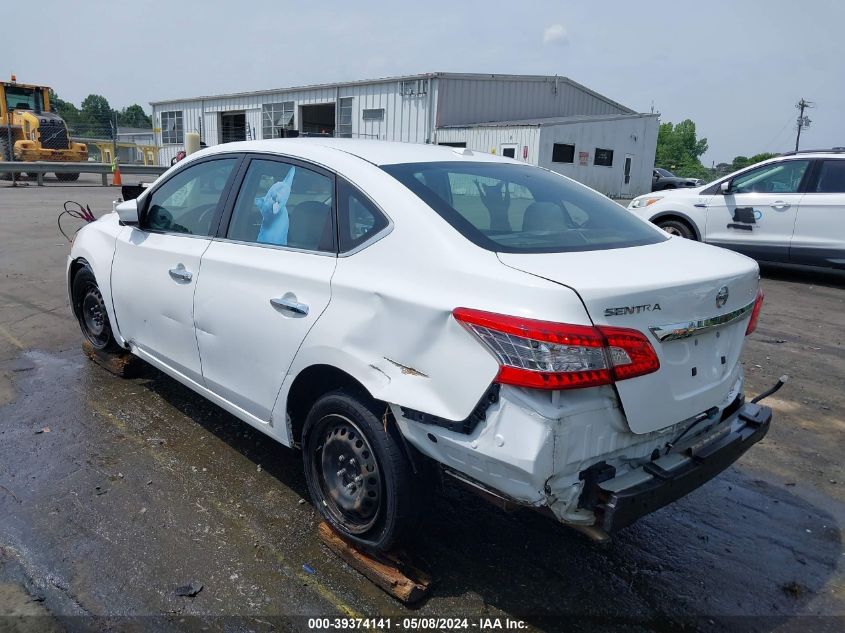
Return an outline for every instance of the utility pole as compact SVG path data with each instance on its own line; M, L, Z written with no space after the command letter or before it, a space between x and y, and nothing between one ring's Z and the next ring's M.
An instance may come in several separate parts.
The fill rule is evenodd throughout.
M805 109L814 107L814 103L806 101L802 97L795 107L799 110L799 115L797 119L797 132L795 150L797 152L799 148L800 137L802 129L806 129L810 126L811 120L806 116L804 114Z

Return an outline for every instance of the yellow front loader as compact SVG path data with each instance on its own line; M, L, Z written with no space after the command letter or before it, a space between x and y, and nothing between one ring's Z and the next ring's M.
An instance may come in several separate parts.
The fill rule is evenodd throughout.
M74 142L70 139L65 121L50 109L49 87L17 83L14 74L9 82L0 82L0 160L25 162L38 161L85 162L89 158L86 144ZM80 173L56 173L57 180L70 181L78 179ZM0 177L9 177L0 170Z

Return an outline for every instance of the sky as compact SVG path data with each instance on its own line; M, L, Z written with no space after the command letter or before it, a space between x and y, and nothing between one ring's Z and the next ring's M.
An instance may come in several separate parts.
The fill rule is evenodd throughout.
M421 2L243 0L239 2L208 0L109 0L41 0L35 5L14 2L3 8L4 24L22 27L4 29L0 50L0 76L15 73L19 81L49 85L64 99L79 104L89 93L103 94L116 109L138 102L150 113L149 101L439 71L563 75L640 112L660 111L662 123L691 118L709 145L703 164L730 162L734 156L794 149L798 99L804 98L816 105L807 113L813 123L802 133L801 148L845 146L845 47L842 43L845 0L717 0L689 2L573 1L428 0Z

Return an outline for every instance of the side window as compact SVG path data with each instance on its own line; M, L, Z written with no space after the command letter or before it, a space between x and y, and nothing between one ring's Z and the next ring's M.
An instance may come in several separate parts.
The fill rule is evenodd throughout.
M815 192L820 193L845 193L845 160L824 160L820 169L818 181L815 188Z
M148 210L143 221L143 228L151 230L202 236L209 236L212 231L212 222L226 190L226 186L239 157L221 159L203 162L183 169L150 195Z
M802 179L809 164L809 160L791 160L767 165L747 172L735 178L731 184L731 193L797 193Z
M227 238L238 241L296 248L314 251L335 252L332 212L334 183L332 178L301 166L274 160L252 159L248 168L235 205L227 233Z
M349 183L343 180L338 180L339 212L339 252L347 252L355 248L388 226L388 220L367 197Z

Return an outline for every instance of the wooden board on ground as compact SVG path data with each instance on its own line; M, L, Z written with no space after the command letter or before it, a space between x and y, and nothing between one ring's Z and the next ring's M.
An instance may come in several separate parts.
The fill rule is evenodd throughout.
M89 341L85 340L82 344L83 351L90 359L111 373L119 377L128 378L136 377L141 374L144 366L144 362L129 352L120 352L116 353L100 351L94 348Z
M353 568L389 594L403 602L409 604L417 602L427 595L431 582L430 576L414 567L403 553L376 555L362 551L347 542L324 521L318 527L319 536L331 550Z

